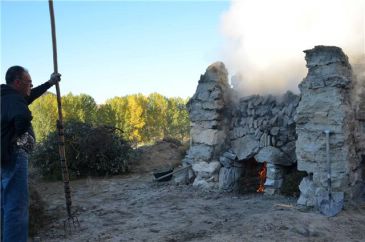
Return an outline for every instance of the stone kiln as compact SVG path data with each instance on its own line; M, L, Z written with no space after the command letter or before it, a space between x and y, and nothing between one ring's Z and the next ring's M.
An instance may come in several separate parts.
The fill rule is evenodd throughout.
M242 190L242 186L255 186L263 188L266 194L273 194L280 191L281 186L285 182L284 175L293 170L305 171L307 175L301 182L299 204L310 206L316 206L316 199L327 187L326 151L324 130L328 128L331 132L330 140L333 190L344 191L347 199L352 199L359 194L362 183L363 164L361 164L361 156L365 154L365 125L359 114L362 113L360 99L352 99L354 83L352 71L346 55L337 47L317 46L313 49L305 51L308 70L308 74L300 84L300 96L289 92L281 96L262 96L256 95L240 98L233 88L228 84L228 73L223 63L217 62L208 67L206 73L201 76L196 92L187 105L191 122L191 144L186 156L183 160L183 165L191 164L194 175L190 173L190 178L195 177L193 185L211 189ZM250 176L256 176L256 183L247 182Z

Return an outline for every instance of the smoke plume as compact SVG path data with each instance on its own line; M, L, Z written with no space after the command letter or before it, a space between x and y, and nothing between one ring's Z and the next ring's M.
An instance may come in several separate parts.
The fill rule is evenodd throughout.
M241 91L242 95L271 93L276 94L281 93L287 90L298 91L298 85L306 75L306 70L303 50L310 49L317 45L340 46L348 56L351 64L358 67L365 60L365 0L274 0L232 0L229 10L222 16L221 29L226 41L223 51L223 59L230 73L234 75L232 82L233 86ZM364 72L364 68L357 68L356 72Z

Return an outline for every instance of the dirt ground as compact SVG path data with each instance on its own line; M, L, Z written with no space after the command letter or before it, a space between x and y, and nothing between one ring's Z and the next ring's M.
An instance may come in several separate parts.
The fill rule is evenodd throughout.
M328 218L311 209L296 206L296 199L279 195L269 196L261 194L238 194L199 190L187 185L176 186L171 182L153 182L151 173L147 171L143 173L138 169L134 169L134 173L128 175L109 178L88 178L71 182L72 190L73 208L76 213L81 225L80 229L74 230L72 234L64 237L63 219L67 218L63 193L63 182L38 182L38 190L47 204L46 213L50 216L48 226L39 233L40 241L54 242L65 241L162 241L170 242L179 241L298 241L337 241L341 242L352 241L365 241L365 201L361 200L355 204L348 204L340 214L332 218ZM178 158L178 148L170 147L168 156L160 155L161 160L156 164L150 163L149 169L154 169L164 165L163 159L168 158L165 165L176 164ZM151 149L144 154L151 157Z

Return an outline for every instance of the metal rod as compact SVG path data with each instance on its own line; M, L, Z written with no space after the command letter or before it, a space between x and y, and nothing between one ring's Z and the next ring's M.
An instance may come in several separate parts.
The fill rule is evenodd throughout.
M169 176L179 172L186 169L191 167L193 165L190 165L183 167L179 169L164 175L158 178L153 179L156 181L158 181Z

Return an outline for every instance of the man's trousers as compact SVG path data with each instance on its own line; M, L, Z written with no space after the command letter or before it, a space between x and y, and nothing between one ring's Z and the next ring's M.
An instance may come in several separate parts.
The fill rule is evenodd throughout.
M23 149L18 149L12 154L10 162L3 162L1 169L1 230L2 242L26 242L28 237L28 164L28 155Z

